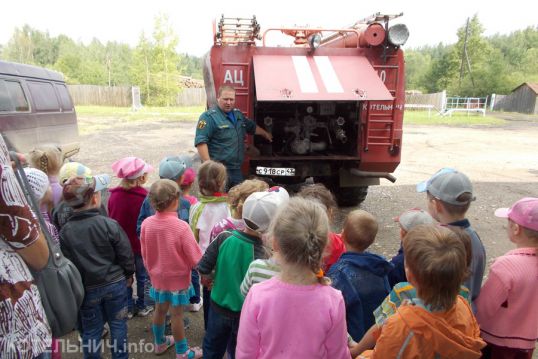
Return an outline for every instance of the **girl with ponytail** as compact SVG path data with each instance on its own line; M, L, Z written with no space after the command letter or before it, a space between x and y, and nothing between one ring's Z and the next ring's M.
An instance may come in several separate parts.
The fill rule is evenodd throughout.
M347 345L347 336L344 301L341 293L328 285L330 281L325 277L321 268L323 256L328 240L329 223L325 209L316 201L296 197L280 208L272 222L269 234L272 239L276 258L282 270L277 276L250 288L242 309L236 352L236 358L273 358L277 357L300 358L349 358L350 354Z

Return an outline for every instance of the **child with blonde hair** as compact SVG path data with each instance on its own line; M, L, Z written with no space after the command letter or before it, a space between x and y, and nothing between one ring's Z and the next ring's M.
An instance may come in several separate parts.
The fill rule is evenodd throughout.
M210 160L207 160L198 168L198 184L200 195L200 201L191 206L189 217L189 223L203 254L209 246L211 232L215 224L224 219L230 217L230 211L227 203L228 199L224 191L227 180L227 174L225 166L221 163ZM203 280L202 298L204 313L204 327L207 327L210 298L210 289L211 283Z
M333 218L337 208L337 203L331 191L322 184L316 182L316 184L304 186L298 194L300 197L317 200L326 208L326 212L330 223L332 223ZM323 263L323 268L325 271L329 271L330 267L335 263L346 250L340 234L329 231L329 240L328 245L325 251Z
M169 179L177 183L181 187L187 166L187 156L166 156L160 161L158 170L160 179ZM155 211L151 205L149 199L148 195L144 200L141 206L137 221L137 236L140 237L141 225L145 219L155 214ZM179 204L177 210L178 218L188 223L190 210L190 202L180 196ZM195 290L195 295L190 302L200 304L200 286L198 273L193 269L192 276L192 283ZM152 302L149 298L149 292L151 285L148 278L145 285L144 294L145 292L146 308L145 313L149 312L153 306Z
M135 303L133 299L133 291L131 286L129 289L129 318L135 315L146 316L152 311L151 307L145 298L144 291L147 280L147 273L142 258L140 244L137 233L137 220L144 200L148 192L143 186L147 182L148 175L154 168L138 157L126 157L113 163L112 168L116 176L121 179L120 185L109 190L110 196L108 203L108 207L109 217L116 220L121 226L127 235L131 244L132 249L135 256L137 299Z
M508 219L507 232L509 240L515 244L517 248L496 259L490 269L488 277L475 303L477 308L476 316L480 327L482 337L487 344L483 351L483 358L532 358L538 336L538 282L538 198L524 198L514 203L511 208L501 208L495 211L495 216Z
M228 202L231 213L231 216L224 219L217 223L213 228L210 235L210 243L222 232L226 230L244 230L245 226L242 216L243 205L248 196L255 192L261 192L267 190L269 187L266 182L256 179L249 179L231 188L228 193Z
M328 241L329 223L325 209L317 202L297 197L289 200L288 204L280 207L271 224L270 234L273 239L274 248L278 253L281 270L280 274L251 288L245 300L242 310L237 343L236 358L312 358L343 359L351 358L347 343L347 337L345 317L345 304L341 293L330 286L328 278L324 277L321 267L323 254Z
M58 176L64 159L61 151L58 147L51 145L45 145L34 149L29 153L28 158L29 165L34 168L36 168L44 172L48 177L52 193L52 204L54 208L61 200L62 196L62 188L58 180Z
M185 336L183 321L183 307L190 304L190 299L194 294L194 290L191 284L191 272L201 257L201 251L196 242L188 224L178 218L177 213L180 193L178 184L168 179L162 179L155 182L150 188L149 199L152 206L156 210L156 214L143 221L141 231L141 247L142 255L150 277L152 285L150 295L155 302L155 309L152 328L155 341L155 354L162 354L171 346L175 344L176 358L181 359L202 358L202 351L197 347L189 348ZM168 310L171 314L172 328L172 336L165 336L165 320Z
M451 229L435 225L419 225L410 230L404 239L405 267L407 279L416 289L417 297L409 300L396 309L396 313L390 317L386 321L373 335L377 340L373 351L366 351L358 358L392 358L396 357L451 358L480 358L484 344L479 335L480 331L469 304L465 299L458 295L461 285L467 274L467 251L460 237Z
M285 204L289 199L289 195L285 189L279 187L278 190L252 193L245 201L242 214L246 229L242 231L235 230L222 232L209 246L198 266L199 272L204 276L213 278L214 282L211 292L209 318L203 344L205 359L221 359L227 349L231 358L235 358L235 352L240 315L244 299L240 291L240 285L251 262L257 259L269 257L262 238L267 232L271 222L278 208Z
M364 334L374 323L373 311L379 306L390 291L390 287L388 279L388 274L394 267L384 258L367 250L375 240L378 230L378 223L374 216L364 210L354 210L348 214L344 222L342 237L347 250L326 274L332 281L332 286L342 292L346 306L346 319L348 331L355 341L360 340Z

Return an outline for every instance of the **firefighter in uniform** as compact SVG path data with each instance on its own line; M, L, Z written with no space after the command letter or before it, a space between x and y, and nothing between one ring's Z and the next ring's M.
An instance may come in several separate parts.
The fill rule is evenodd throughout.
M230 86L220 86L217 98L217 105L206 111L200 116L196 129L195 143L202 162L210 159L216 161L223 163L227 169L228 181L227 190L243 181L243 176L241 172L241 167L244 157L245 147L244 143L246 134L256 135L260 135L270 142L273 139L271 134L255 124L255 122L245 117L240 110L234 108L235 102L235 89Z

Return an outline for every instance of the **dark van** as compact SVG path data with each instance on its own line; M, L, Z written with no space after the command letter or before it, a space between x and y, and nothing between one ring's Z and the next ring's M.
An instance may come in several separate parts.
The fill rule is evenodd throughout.
M59 146L62 150L64 157L68 157L79 151L77 119L74 106L63 76L58 72L35 66L2 61L0 61L0 130L10 149L25 153L37 146L45 144L53 144Z

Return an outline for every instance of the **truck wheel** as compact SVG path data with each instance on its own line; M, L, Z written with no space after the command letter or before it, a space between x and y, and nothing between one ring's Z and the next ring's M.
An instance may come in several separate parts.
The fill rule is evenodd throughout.
M334 190L334 194L336 198L338 205L342 207L347 207L356 206L363 202L366 198L368 191L368 186L363 186L361 187L341 187Z

